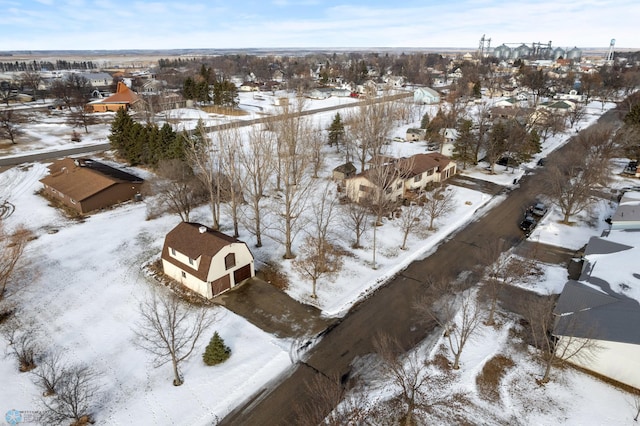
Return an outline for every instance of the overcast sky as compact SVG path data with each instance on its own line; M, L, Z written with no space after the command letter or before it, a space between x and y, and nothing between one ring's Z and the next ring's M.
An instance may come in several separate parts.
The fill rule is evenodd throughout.
M462 47L477 48L483 34L491 38L491 47L506 43L552 42L555 47L608 47L611 39L616 38L616 48L640 48L640 32L637 27L640 16L640 1L636 0L398 0L186 0L0 0L0 51L25 50L150 49L201 48L320 47Z

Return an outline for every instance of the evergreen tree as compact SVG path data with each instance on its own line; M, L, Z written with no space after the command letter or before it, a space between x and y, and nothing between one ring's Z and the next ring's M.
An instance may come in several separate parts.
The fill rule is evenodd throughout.
M427 129L429 125L430 119L428 113L425 113L422 118L420 128L423 129Z
M624 118L624 122L626 125L633 126L640 126L640 102L639 102L634 105L631 108L627 114Z
M343 140L345 133L344 125L342 121L339 113L336 114L328 130L329 131L328 140L329 146L333 146L335 144L337 149L339 149L339 145Z
M475 136L472 130L472 122L469 120L463 119L459 121L458 130L458 136L454 143L454 149L452 155L452 159L462 163L463 169L466 169L467 164L473 164L477 161L474 157Z
M120 156L125 157L124 153L134 122L128 113L124 108L120 108L117 112L111 126L111 133L108 138L111 144L112 148L116 150Z
M477 82L475 82L473 86L473 96L478 99L482 97L481 90L481 85L479 81Z
M216 365L225 361L230 357L231 353L230 348L225 345L223 340L216 331L207 346L203 355L203 360L207 366L211 366Z

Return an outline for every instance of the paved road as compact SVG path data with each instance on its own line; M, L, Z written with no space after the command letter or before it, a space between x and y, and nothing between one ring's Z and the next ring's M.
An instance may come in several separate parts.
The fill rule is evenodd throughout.
M251 396L224 419L221 425L293 425L297 423L296 407L314 404L315 398L308 390L307 383L316 375L327 377L348 377L352 363L356 358L373 352L373 340L380 332L396 337L407 350L433 332L418 322L412 308L416 300L426 293L430 280L443 279L451 280L463 275L469 275L472 281L481 276L477 266L486 264L488 250L498 240L502 240L504 249L516 246L524 239L518 225L524 211L545 190L544 178L545 168L537 168L522 178L518 187L512 190L504 201L442 243L435 253L423 260L414 263L366 300L355 306L342 321L329 330L305 358L303 363L299 363L272 383ZM550 160L564 152L562 148L550 155ZM514 297L519 293L513 292Z
M107 150L111 148L109 143L101 143L94 145L86 145L81 147L41 152L35 152L19 156L11 157L0 157L0 172L1 172L13 166L24 163L49 160L71 155L83 154ZM270 116L249 120L238 120L228 123L206 127L206 131L210 132L236 126L242 127L265 122L278 118ZM294 115L303 116L313 115L318 113L337 110L345 108L352 108L360 104L355 102L350 104L339 105L304 111ZM412 92L407 92L384 97L374 100L375 103L387 102L391 101L398 100L412 96Z

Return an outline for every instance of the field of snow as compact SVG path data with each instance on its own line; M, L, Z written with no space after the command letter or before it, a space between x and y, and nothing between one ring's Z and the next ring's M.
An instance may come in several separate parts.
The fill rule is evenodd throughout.
M28 245L24 260L28 264L30 281L16 297L26 315L31 315L41 329L41 340L46 347L62 350L68 360L92 365L102 373L103 397L96 415L97 423L110 425L153 424L202 425L214 423L254 391L290 366L289 349L292 342L267 334L224 308L213 308L218 321L205 335L194 354L182 367L186 384L177 388L171 385L172 374L170 366L152 368L150 356L133 345L133 329L139 317L137 306L157 284L141 272L142 264L159 257L164 237L179 219L170 215L147 221L145 203L129 204L91 216L82 222L68 220L34 193L41 187L38 180L46 174L46 164L25 164L0 174L0 201L9 200L15 207L15 212L3 222L10 228L23 223L38 237ZM393 221L386 221L378 231L378 269L371 269L371 231L364 237L364 247L346 259L343 271L337 278L319 280L318 299L312 301L328 316L343 316L352 305L416 259L424 257L454 230L472 220L498 200L476 191L455 187L457 206L455 212L437 222L438 229L428 234L409 235L408 250L400 250L400 233ZM517 418L520 424L612 424L624 424L627 419L627 403L620 391L572 370L563 371L563 380L548 387L543 391L554 394L556 408L541 412L531 411L525 415L519 411L534 400L547 400L530 381L535 369L533 365L507 380L523 387L520 395L505 395L504 421ZM12 409L38 410L39 390L28 373L18 373L14 360L8 357L0 360L0 376L5 386L0 387L0 414ZM503 348L505 327L502 331L488 329L465 353L456 386L466 390L487 357ZM569 238L551 213L530 238L569 247L584 245L590 236L600 234L582 218L570 229L574 234ZM19 145L0 155L16 155L22 152L76 146L64 138L51 136L69 132L56 118L29 128L38 144ZM290 275L288 295L308 303L312 284L295 275L288 262L282 260L282 246L265 237L265 247L254 251L258 263L279 262ZM232 349L232 357L221 366L206 367L199 358L215 329ZM497 170L496 175L488 175L480 168L467 170L465 174L509 186L536 163L532 163L514 171ZM540 292L559 292L564 279L559 268L548 266ZM393 142L389 150L405 156L424 151L424 144ZM108 134L108 124L93 127L82 143L103 142ZM325 177L343 159L331 150L323 171ZM602 113L598 103L590 106L590 112L579 125L584 128ZM332 111L313 115L313 121L326 128L336 113ZM565 141L566 135L559 135L545 142L544 150L549 150ZM193 213L193 220L208 222L209 211L204 206ZM404 137L404 129L418 125L420 117L396 130L396 135ZM326 106L351 99L331 99L312 104ZM607 205L592 213L599 218L610 214ZM201 113L179 111L180 116L198 119ZM241 239L250 240L248 233L241 229ZM228 218L223 222L223 230L231 228ZM0 352L7 348L1 341Z

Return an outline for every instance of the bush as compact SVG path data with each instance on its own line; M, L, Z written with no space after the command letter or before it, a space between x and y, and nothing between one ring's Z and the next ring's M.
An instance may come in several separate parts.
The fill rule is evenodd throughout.
M225 361L230 357L231 353L230 348L225 345L223 340L216 331L207 346L203 355L203 360L206 365L211 366L219 364Z

